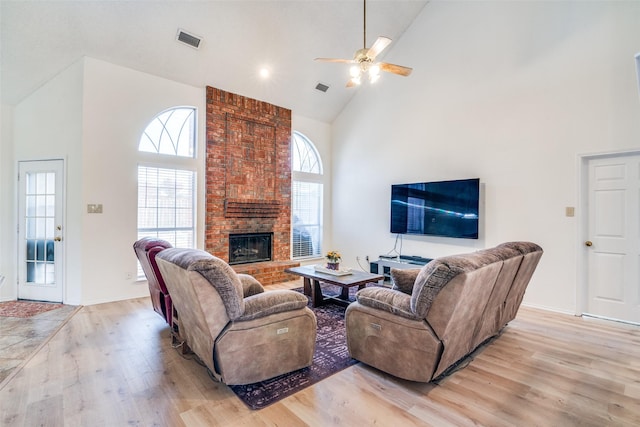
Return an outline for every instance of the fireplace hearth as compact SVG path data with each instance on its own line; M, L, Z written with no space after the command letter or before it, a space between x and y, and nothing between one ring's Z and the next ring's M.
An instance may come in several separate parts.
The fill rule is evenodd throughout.
M273 233L247 233L245 234L235 234L229 235L229 265L269 261L272 261L272 239Z

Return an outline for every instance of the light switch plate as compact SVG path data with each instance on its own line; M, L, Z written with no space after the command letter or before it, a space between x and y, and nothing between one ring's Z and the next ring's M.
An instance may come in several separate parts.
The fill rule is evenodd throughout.
M87 207L87 212L90 213L96 213L100 214L103 213L103 205L101 204L88 204Z

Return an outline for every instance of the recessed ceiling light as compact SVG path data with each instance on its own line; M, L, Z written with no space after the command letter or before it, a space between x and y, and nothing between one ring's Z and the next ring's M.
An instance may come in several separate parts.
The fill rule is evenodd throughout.
M261 68L259 72L261 78L262 77L264 79L268 78L270 76L270 72L268 68L264 67L262 68Z

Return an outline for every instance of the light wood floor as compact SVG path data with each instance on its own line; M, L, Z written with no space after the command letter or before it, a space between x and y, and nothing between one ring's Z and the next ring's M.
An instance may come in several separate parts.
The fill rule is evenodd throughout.
M361 364L357 364L276 404L259 411L251 411L224 385L211 380L203 367L192 360L186 360L170 346L169 329L152 309L148 298L83 307L54 335L0 391L0 426L259 426L263 425L308 426L468 426L623 426L640 425L640 327L524 308L498 339L479 351L468 365L436 384L421 384L402 381ZM289 286L301 286L296 281Z

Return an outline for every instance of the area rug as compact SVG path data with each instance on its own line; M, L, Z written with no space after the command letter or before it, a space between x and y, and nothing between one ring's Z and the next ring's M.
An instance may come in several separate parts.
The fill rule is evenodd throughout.
M7 317L28 318L42 313L60 308L62 304L20 301L0 302L0 317Z
M317 319L317 334L315 351L312 366L253 384L229 386L233 392L249 407L253 409L261 409L320 381L358 362L349 356L347 348L344 320L344 316L346 307L331 303L313 309ZM339 295L339 287L323 286L323 293L330 295ZM302 288L295 289L295 291L302 292ZM349 296L353 299L353 293Z

